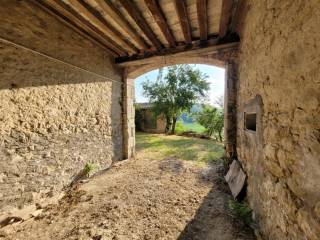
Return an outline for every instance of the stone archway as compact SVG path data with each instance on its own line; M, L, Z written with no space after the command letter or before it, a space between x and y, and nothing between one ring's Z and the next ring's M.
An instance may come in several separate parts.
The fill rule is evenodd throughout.
M224 106L225 123L224 121L225 128L224 133L225 137L225 141L224 143L227 155L231 157L236 156L236 97L237 75L237 55L238 44L228 44L224 47L217 49L216 47L203 49L170 55L153 57L149 59L144 59L140 61L131 62L125 65L123 81L123 131L124 159L133 158L135 155L135 134L134 111L133 101L135 97L134 80L139 76L150 71L164 67L179 64L204 64L213 66L224 67L226 72L225 79L225 99Z

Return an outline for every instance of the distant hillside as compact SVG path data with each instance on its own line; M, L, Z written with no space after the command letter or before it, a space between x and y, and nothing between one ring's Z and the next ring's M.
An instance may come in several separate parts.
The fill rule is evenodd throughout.
M193 113L200 112L202 109L203 108L201 104L195 104L191 109L191 113Z
M185 123L191 123L195 122L195 121L191 115L194 113L196 113L202 110L202 105L200 104L195 104L191 109L190 113L185 112L181 114L179 118L177 119Z

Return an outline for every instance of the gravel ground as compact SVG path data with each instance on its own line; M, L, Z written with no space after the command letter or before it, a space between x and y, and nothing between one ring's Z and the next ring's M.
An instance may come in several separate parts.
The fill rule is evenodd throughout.
M152 159L152 153L139 150L135 160L125 161L116 164L108 170L71 189L60 202L45 209L43 213L37 217L24 222L7 226L1 229L0 239L17 240L54 239L123 240L146 239L144 240L175 239L184 240L191 239L244 240L255 239L251 230L247 228L238 220L233 217L227 207L230 196L223 179L223 169L221 165L215 164L200 166L189 161L177 159L173 156L160 159Z

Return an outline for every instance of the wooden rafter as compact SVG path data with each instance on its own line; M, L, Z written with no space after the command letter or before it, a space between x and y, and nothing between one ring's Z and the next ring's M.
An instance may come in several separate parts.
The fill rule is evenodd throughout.
M119 0L124 8L136 23L139 27L149 39L152 43L158 50L162 49L162 45L155 34L147 23L137 7L136 7L135 3L131 0Z
M102 9L104 11L111 17L112 17L115 22L123 29L139 44L140 48L144 50L149 48L149 47L142 37L141 37L126 19L119 10L113 5L112 1L108 0L95 0Z
M222 5L221 15L220 24L219 34L220 38L222 38L226 35L228 31L228 27L231 21L232 16L233 2L235 1L231 0L223 0Z
M175 6L177 13L179 17L180 24L182 29L186 44L191 44L192 40L190 23L189 20L186 6L184 0L175 0Z
M33 4L34 3L45 11L49 14L55 17L61 21L69 27L70 27L79 34L89 40L110 52L112 56L116 57L120 55L120 54L115 51L104 43L104 40L94 34L91 33L85 29L84 29L71 21L64 15L43 1L36 0L32 0Z
M167 40L170 46L171 47L175 47L176 45L175 39L167 23L167 21L161 8L159 5L158 1L154 0L145 0L145 2L147 6L154 18L157 24L161 30L163 34Z
M34 1L46 8L57 16L64 20L69 25L75 26L75 27L87 32L90 36L94 36L97 38L112 51L122 56L126 55L125 51L122 47L118 45L111 39L93 25L91 25L88 21L83 18L75 11L70 7L62 1L58 0L36 0Z
M109 30L111 31L111 35L112 37L117 39L116 42L119 39L123 41L120 43L122 43L130 53L136 53L140 50L128 39L128 37L126 34L124 35L120 32L103 17L97 9L96 9L84 0L76 0L78 1L94 16Z
M207 21L208 23L207 14L207 0L197 0L197 15L199 27L200 33L200 40L202 41L206 41L208 38L208 26Z
M89 7L84 1L80 0L69 1L70 5L71 9L72 8L94 25L98 28L108 36L120 44L125 48L127 52L132 53L136 53L137 49L131 44L128 44L122 36L110 26L105 22L102 22L105 20L94 12L93 12L91 8L89 10L88 6Z
M233 9L234 13L231 19L229 27L229 31L232 33L234 33L241 28L242 24L243 24L245 15L248 10L247 6L247 2L244 0L238 0L236 4L233 4Z

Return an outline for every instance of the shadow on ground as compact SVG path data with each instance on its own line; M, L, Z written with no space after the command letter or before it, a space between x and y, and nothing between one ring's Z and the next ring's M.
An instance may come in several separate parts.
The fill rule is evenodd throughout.
M204 199L201 205L197 211L193 219L190 220L183 231L181 233L177 240L231 240L235 239L240 240L255 240L256 238L253 232L253 230L246 226L240 221L232 217L227 205L229 195L213 188Z
M242 220L235 217L232 214L230 209L228 203L232 198L228 187L223 177L224 173L224 169L222 164L211 164L206 168L202 169L198 174L198 180L201 182L214 183L212 188L202 202L195 215L188 223L177 239L178 240L255 240L256 238L252 229L246 225ZM180 161L173 161L169 164L165 160L166 166L171 165L175 170L180 169Z

